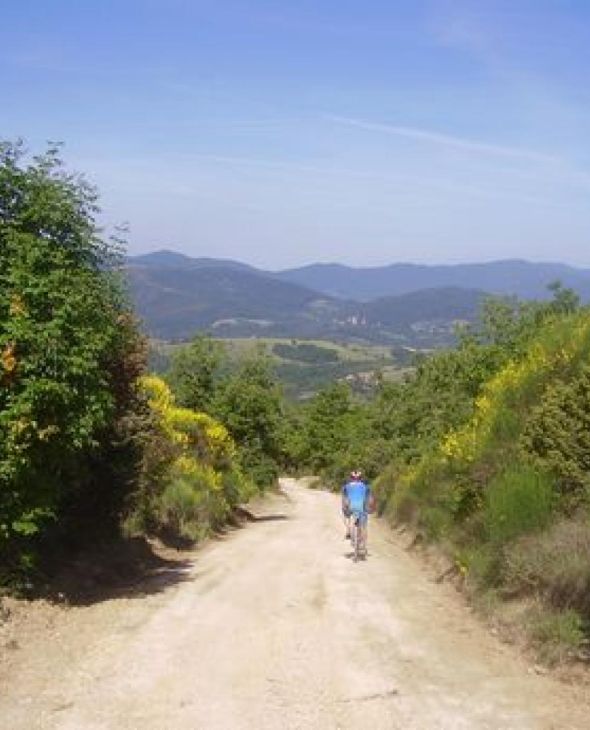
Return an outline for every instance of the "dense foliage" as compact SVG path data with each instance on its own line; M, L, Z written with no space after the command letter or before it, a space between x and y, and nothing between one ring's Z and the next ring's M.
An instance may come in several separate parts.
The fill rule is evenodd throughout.
M56 148L31 159L19 144L0 144L0 580L30 573L40 555L47 557L119 534L121 529L197 539L226 520L237 503L248 498L254 488L271 484L278 474L280 397L273 375L262 359L245 363L239 371L219 378L222 350L210 341L198 340L174 359L173 377L182 407L178 407L166 383L145 376L145 348L119 278L121 243L104 237L97 224L97 192L81 178L65 171Z
M280 388L269 359L261 352L250 355L233 367L229 362L222 344L208 336L200 335L189 344L175 351L167 378L180 404L185 407L203 409L224 424L239 448L238 458L244 470L255 483L261 487L269 486L276 481L282 457L282 416L283 408Z
M56 149L26 162L21 145L1 144L0 149L0 550L15 561L27 562L32 538L67 523L74 533L93 525L114 523L126 497L130 473L135 469L136 453L132 437L134 416L141 409L133 383L142 367L142 345L136 333L127 302L111 270L119 251L116 243L102 239L96 223L96 193L80 178L64 172Z
M238 450L227 429L208 414L176 406L174 396L165 382L154 376L142 377L141 388L146 393L153 420L153 427L150 432L149 447L145 451L139 489L134 500L134 508L126 527L132 531L154 532L167 537L177 537L194 540L206 535L209 529L219 527L229 516L233 508L240 502L246 501L256 488L245 476L238 462Z
M330 363L338 362L339 358L338 353L335 349L328 347L321 346L311 343L301 343L276 343L273 347L273 353L284 359L313 364Z

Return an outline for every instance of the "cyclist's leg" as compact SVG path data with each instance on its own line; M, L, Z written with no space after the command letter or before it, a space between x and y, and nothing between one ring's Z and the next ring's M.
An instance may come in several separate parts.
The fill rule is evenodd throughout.
M343 509L342 515L343 521L345 525L346 530L345 539L350 539L351 535L351 514Z
M355 561L358 560L360 553L362 545L362 540L360 519L358 513L354 512L351 517L352 527L352 538L353 556Z
M363 513L360 519L359 525L360 529L360 536L362 548L366 554L367 549L368 527L368 513Z

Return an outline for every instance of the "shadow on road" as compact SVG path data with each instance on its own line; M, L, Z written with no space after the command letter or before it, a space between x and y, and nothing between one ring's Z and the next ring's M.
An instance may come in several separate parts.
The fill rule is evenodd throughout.
M343 554L343 558L344 557L352 561L354 561L355 555L354 551L350 552L347 552ZM360 561L366 561L369 556L368 552L367 554L362 554L359 558Z
M194 567L196 556L191 550L195 547L194 541L184 539L174 534L160 531L152 541L142 537L110 539L75 553L63 551L60 556L53 555L50 564L43 566L44 579L39 580L30 591L29 598L43 598L52 602L75 606L86 606L117 598L142 598L148 595L160 593L178 584L195 579ZM214 532L213 537L217 540L224 540L250 523L260 523L289 520L289 516L281 511L266 513L261 503L261 514L257 514L245 507L236 508L228 523Z
M87 606L116 598L139 598L162 592L168 588L191 579L193 559L175 550L155 545L143 537L109 541L82 552L74 557L64 558L58 569L51 572L45 582L37 587L33 597L75 606Z
M252 512L248 509L244 507L238 507L236 511L237 516L250 522L260 522L281 521L290 519L288 515L284 513L265 514L257 515Z

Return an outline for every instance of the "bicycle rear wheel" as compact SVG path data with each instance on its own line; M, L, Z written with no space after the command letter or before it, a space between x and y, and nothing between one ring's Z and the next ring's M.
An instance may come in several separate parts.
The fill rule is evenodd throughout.
M361 535L360 520L355 516L353 523L353 543L354 553L353 558L356 563L360 560L362 544L361 546Z

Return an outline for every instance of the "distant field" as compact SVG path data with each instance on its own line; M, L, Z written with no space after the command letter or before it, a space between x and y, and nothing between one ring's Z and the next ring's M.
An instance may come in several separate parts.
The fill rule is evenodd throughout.
M265 338L234 338L221 340L230 350L240 354L253 351L258 347L264 347L268 354L279 360L286 360L273 352L273 346L277 344L295 344L305 343L332 350L336 352L340 360L347 361L392 361L391 347L376 345L337 343L332 341L315 339Z
M304 399L310 397L321 388L333 381L346 379L357 392L365 392L371 388L371 375L378 370L387 380L398 380L411 370L413 351L403 348L393 348L381 345L346 343L315 339L267 338L234 338L220 340L224 345L233 364L258 351L262 351L271 358L276 365L276 370L287 396L294 399ZM167 368L170 354L181 345L161 342L151 342L151 367L161 371Z

